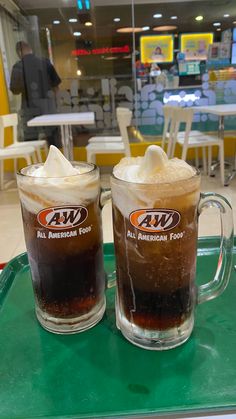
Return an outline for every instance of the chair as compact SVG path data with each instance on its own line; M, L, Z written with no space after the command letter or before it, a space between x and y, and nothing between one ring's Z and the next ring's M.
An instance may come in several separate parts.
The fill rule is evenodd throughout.
M170 128L171 122L174 112L175 108L177 108L177 107L165 105L166 106L163 106L164 124L162 138L162 148L165 149L166 143L168 143L170 135Z
M87 156L87 161L89 162L96 163L96 154L118 154L123 153L127 156L130 156L130 147L127 129L131 122L132 116L132 112L128 110L124 112L118 112L117 119L121 135L122 141L112 142L101 142L91 143L86 146Z
M0 190L3 190L4 186L4 160L10 159L14 159L14 160L22 158L26 160L27 164L28 165L29 165L36 162L35 157L35 148L31 146L25 145L23 142L22 147L4 147L4 128L9 125L5 125L6 121L3 116L0 116Z
M219 147L220 170L221 178L222 185L224 185L224 145L223 141L216 136L208 135L204 134L192 136L191 133L191 129L193 117L194 110L190 108L180 108L176 109L172 118L167 154L169 158L173 158L175 150L176 142L182 147L182 154L181 158L186 161L188 149L192 148L197 149L202 148L203 156L203 164L204 172L210 174L211 163L212 159L212 146L216 146ZM185 124L184 136L181 138L178 137L181 122ZM207 171L206 154L206 148L208 148L208 169Z
M171 121L176 109L177 110L180 108L177 106L173 106L165 105L164 107L163 105L164 125L162 139L162 148L165 149L166 143L168 143L170 135L170 131ZM190 132L191 137L200 136L204 135L201 131L197 130L191 130L191 134ZM195 149L195 163L196 167L200 167L199 166L198 150L196 149ZM178 134L178 138L183 139L185 134L185 132L183 131L179 131Z
M122 137L120 136L93 136L95 137L91 137L88 141L88 144L92 144L105 143L109 142L109 143L113 142L112 143L122 142Z
M14 114L10 114L1 116L0 119L0 123L2 124L4 128L9 127L13 127L13 144L12 144L6 148L16 148L21 147L30 146L34 147L38 162L42 162L42 157L41 152L43 149L46 155L48 154L48 148L47 141L45 140L35 140L24 142L19 142L17 139L17 134L18 116L15 112Z
M94 143L100 143L113 142L122 142L122 137L120 136L94 136L96 137L91 137L88 141L89 144ZM123 113L127 114L131 111L129 109L121 107L117 107L119 108L116 108L116 115L118 120L118 115L122 114Z

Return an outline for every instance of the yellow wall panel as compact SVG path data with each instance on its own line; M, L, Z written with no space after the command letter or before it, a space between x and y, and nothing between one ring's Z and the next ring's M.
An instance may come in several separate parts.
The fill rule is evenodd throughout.
M185 60L206 60L208 55L208 53L209 45L213 43L213 39L214 37L213 33L190 33L188 34L181 34L180 39L181 46L181 50L185 55Z
M119 154L115 155L109 154L101 154L97 156L96 164L99 166L113 166L119 162L119 160L125 155ZM156 142L149 142L135 143L131 144L131 154L133 157L138 156L143 156L147 147L154 144L161 146L161 140ZM236 137L230 136L225 138L224 142L225 148L225 156L230 157L234 156L235 151L236 147ZM86 161L86 147L74 147L74 159L77 160ZM194 162L195 157L195 153L194 149L190 149L187 155L187 159ZM176 154L175 152L176 157L181 158L182 149L177 143L176 150ZM217 159L218 151L218 147L213 147L213 157ZM201 158L203 153L199 149L199 157Z
M0 52L0 93L1 91L0 100L0 115L8 114L10 112L9 108L9 104L7 88L4 72L2 56L1 51ZM13 138L12 129L8 127L5 131L5 145L9 145L13 142ZM7 171L13 171L13 161L11 160L7 160L4 164L4 170Z
M144 36L140 38L141 60L142 63L157 63L172 62L174 57L174 40L173 35L152 35L148 36Z

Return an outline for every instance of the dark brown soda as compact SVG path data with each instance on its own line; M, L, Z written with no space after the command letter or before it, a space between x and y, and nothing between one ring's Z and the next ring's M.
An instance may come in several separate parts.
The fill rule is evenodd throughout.
M36 215L29 212L22 205L23 220L28 253L32 276L34 292L40 309L52 316L58 318L73 318L88 313L103 299L105 279L103 263L102 235L101 230L100 214L95 201L87 207L88 213L88 217L83 225L76 228L78 231L80 227L92 226L92 230L88 233L79 235L75 237L59 238L36 238L38 231L47 235L50 230L40 226L37 221ZM55 229L51 231L55 234Z
M189 318L195 304L195 282L197 235L197 215L196 205L185 208L177 208L181 214L181 223L172 231L176 234L184 232L183 238L175 240L159 241L145 241L136 239L140 231L131 225L130 221L121 214L117 207L113 206L114 238L116 254L117 277L119 301L120 307L128 321L144 329L153 330L167 330L171 328L180 326ZM168 239L171 232L159 233L160 236L167 235ZM133 234L133 238L127 237L128 230Z
M165 330L170 328L179 326L189 317L193 307L193 299L194 291L189 284L189 286L183 287L173 292L167 293L168 294L153 291L145 292L134 286L133 291L130 286L120 286L120 293L122 304L126 318L140 327L144 329L157 330ZM133 303L133 292L135 295L135 306Z

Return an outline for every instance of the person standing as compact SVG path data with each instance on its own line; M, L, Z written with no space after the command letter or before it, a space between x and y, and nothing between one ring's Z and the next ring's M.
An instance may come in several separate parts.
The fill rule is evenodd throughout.
M10 84L10 89L13 94L21 94L21 115L23 124L24 140L38 140L39 128L31 128L27 126L27 122L34 117L45 114L56 113L56 107L55 94L59 88L61 80L49 59L41 57L37 57L28 43L24 41L19 41L16 45L16 52L20 59L17 63L15 63L12 69ZM60 143L57 127L48 127L43 129L49 143L59 147Z

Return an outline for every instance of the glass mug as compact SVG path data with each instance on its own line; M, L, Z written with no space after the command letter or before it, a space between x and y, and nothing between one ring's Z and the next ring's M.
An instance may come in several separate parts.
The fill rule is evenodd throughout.
M163 350L173 348L185 342L191 334L194 324L194 310L196 305L216 297L223 292L228 283L232 264L233 232L233 223L231 206L224 197L213 193L200 194L200 175L197 170L194 176L186 180L163 184L143 184L125 181L112 176L111 183L113 206L113 221L116 268L117 289L116 298L116 322L124 337L134 344L143 348L154 350ZM195 283L197 251L198 225L198 215L208 207L216 207L220 209L221 223L221 236L220 255L216 274L213 280L204 285L197 287Z
M103 263L103 248L99 197L100 199L100 184L99 171L95 165L82 162L75 162L73 167L87 170L87 172L64 177L52 178L33 177L30 173L41 165L35 165L24 168L17 175L17 180L21 204L25 238L32 278L35 301L36 315L41 325L49 331L61 334L69 334L86 330L99 322L105 312L105 275Z

